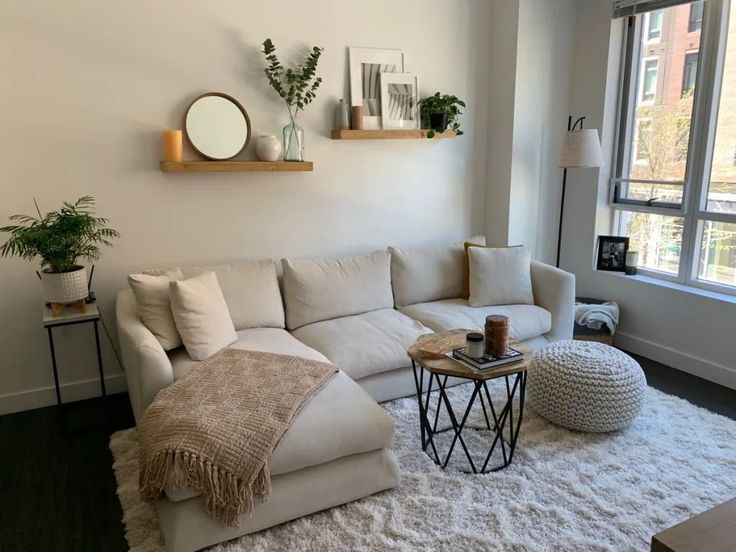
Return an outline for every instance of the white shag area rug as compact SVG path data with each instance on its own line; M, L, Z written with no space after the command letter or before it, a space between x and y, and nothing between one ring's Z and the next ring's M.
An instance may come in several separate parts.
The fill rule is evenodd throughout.
M507 469L485 475L471 475L459 472L462 449L455 449L456 468L440 469L421 451L416 397L400 399L383 404L396 422L396 432L393 448L402 469L401 487L213 547L216 552L256 551L395 550L512 550L516 551L563 550L610 551L649 550L651 535L736 496L736 421L710 412L678 398L649 388L643 412L628 429L610 434L577 433L552 425L527 407L513 462ZM134 428L113 434L110 444L128 543L135 552L164 550L155 507L143 501L138 493L137 437ZM456 412L473 388L466 384L449 390ZM467 432L469 445L485 447L482 432ZM478 408L469 421L480 424L483 412Z

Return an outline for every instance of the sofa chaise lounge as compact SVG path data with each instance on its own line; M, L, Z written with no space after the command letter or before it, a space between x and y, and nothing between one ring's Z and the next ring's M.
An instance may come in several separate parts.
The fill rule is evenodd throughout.
M388 414L376 403L416 393L406 350L420 334L455 328L482 329L487 314L509 315L511 338L525 341L534 351L554 340L571 338L573 325L574 276L536 261L530 266L535 305L510 305L474 308L462 297L465 253L462 242L443 246L388 249L342 259L284 259L280 286L276 263L269 259L231 264L180 268L185 278L214 270L239 338L230 347L294 355L335 363L341 370L301 410L275 450L269 464L272 477L272 497L266 502L257 504L252 515L235 528L225 527L207 517L195 492L169 489L157 504L167 549L174 551L192 551L397 486L400 479L398 464L389 449L395 428ZM130 399L137 422L157 392L185 375L196 364L182 347L167 352L140 318L134 294L128 289L120 291L117 301L117 324Z

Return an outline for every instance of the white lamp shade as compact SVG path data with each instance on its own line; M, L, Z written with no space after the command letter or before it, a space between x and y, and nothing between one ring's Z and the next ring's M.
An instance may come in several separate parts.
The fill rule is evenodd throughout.
M603 164L603 157L598 133L597 129L584 129L580 130L569 131L565 135L560 160L560 167L566 168L581 167L601 167Z

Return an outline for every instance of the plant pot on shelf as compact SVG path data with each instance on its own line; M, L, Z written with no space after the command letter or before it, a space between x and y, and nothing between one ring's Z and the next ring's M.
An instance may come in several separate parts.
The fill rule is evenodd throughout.
M430 128L438 132L442 132L447 129L448 123L448 117L446 113L431 113L429 119L430 124Z
M42 290L46 301L53 305L65 305L82 301L81 306L84 300L88 295L87 273L85 268L81 266L76 266L72 271L59 273L41 272L41 280Z

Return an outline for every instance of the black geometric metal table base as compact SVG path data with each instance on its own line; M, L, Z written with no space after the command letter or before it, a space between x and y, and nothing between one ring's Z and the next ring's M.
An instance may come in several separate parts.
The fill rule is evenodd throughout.
M446 468L458 442L464 452L471 470L461 470L467 473L484 474L499 470L508 466L512 460L522 421L527 377L526 371L482 380L468 379L474 388L460 419L456 415L446 390L448 376L433 373L425 369L419 364L412 360L420 418L421 440L422 450L441 468ZM477 463L463 438L463 430L489 431L490 448ZM500 381L502 377L505 381L506 401L502 406L494 403L488 387L488 381ZM484 426L469 426L467 422L476 400L480 402L485 422ZM441 455L434 436L451 430L454 434L448 450ZM451 423L449 427L437 429L440 412L444 405ZM430 403L433 392L436 397L436 407L431 412ZM425 374L428 374L427 391L424 391ZM518 394L518 408L514 409L514 400Z

